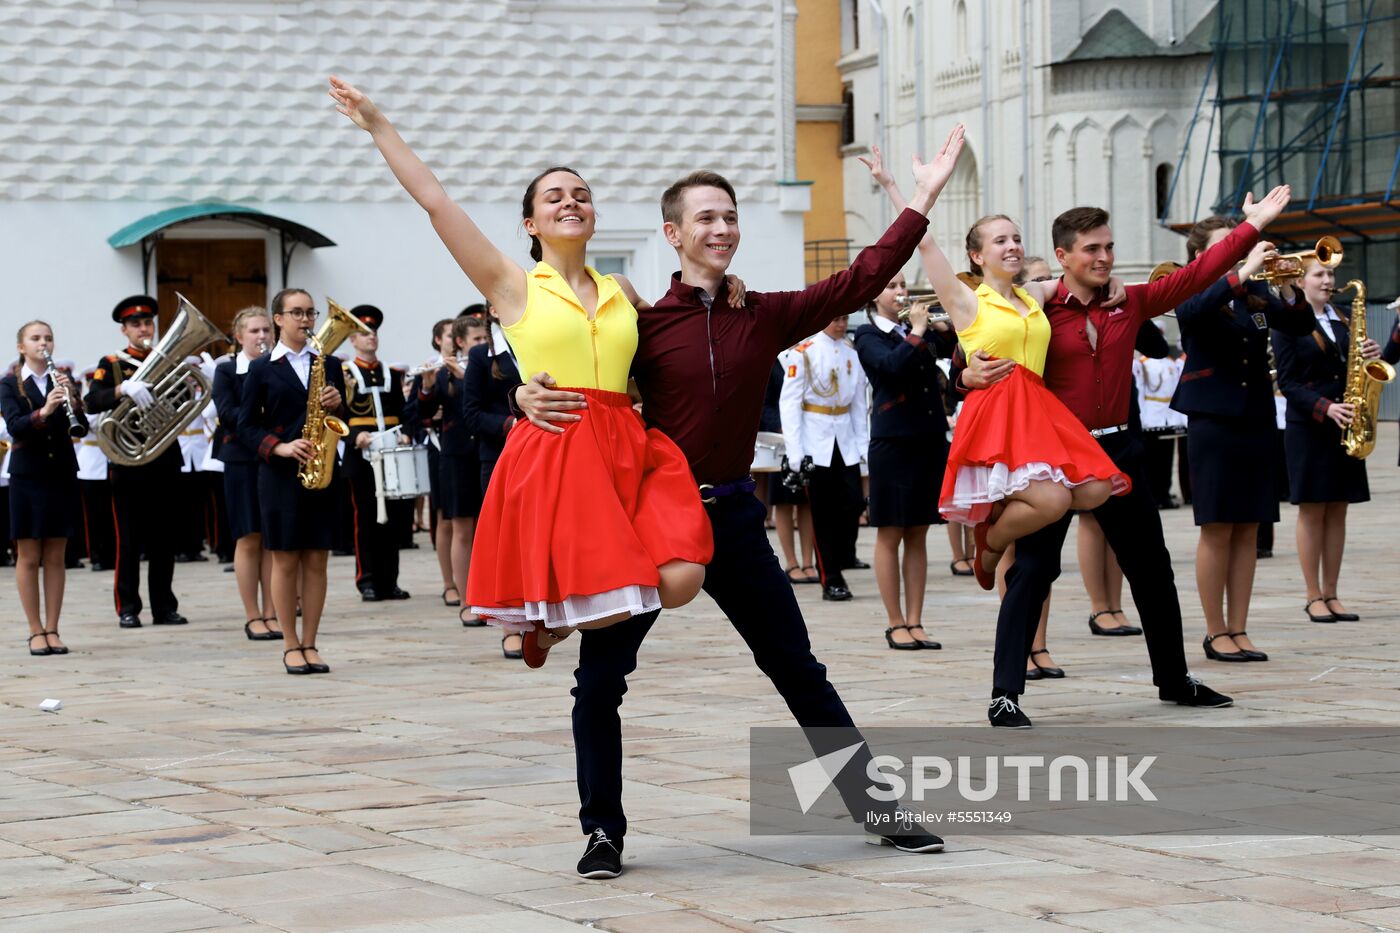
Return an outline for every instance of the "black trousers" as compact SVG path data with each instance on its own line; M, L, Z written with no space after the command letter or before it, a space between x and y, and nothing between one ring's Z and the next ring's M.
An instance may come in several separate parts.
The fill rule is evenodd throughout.
M1132 490L1126 495L1112 497L1093 512L1128 581L1143 629L1156 686L1181 684L1187 674L1179 599L1158 509L1147 480L1141 441L1125 432L1101 438L1100 445L1133 482ZM1031 650L1042 606L1061 570L1061 554L1072 515L1067 514L1061 520L1016 541L1015 562L1006 574L1007 592L999 612L994 657L994 687L1018 695L1024 691L1026 660Z
M808 495L811 506L816 555L822 584L826 586L846 586L842 569L853 563L861 513L865 507L859 465L845 465L838 446L834 446L830 466L817 466L811 474Z
M826 668L813 657L805 623L791 586L771 547L763 524L767 508L750 493L724 497L707 507L714 535L714 557L707 569L704 587L746 643L761 671L769 677L801 727L854 727L853 720L826 675ZM582 831L587 834L600 827L615 839L625 835L626 821L622 805L622 736L618 711L627 688L626 677L636 669L638 650L660 612L652 612L603 629L582 631L572 715ZM854 817L871 808L861 790L864 780L838 780L837 785ZM863 777L868 750L843 769L842 776ZM815 752L821 755L841 747L827 738L813 738Z
M371 585L382 597L398 586L400 540L404 529L411 526L414 499L386 499L387 525L377 523L377 500L372 472L367 467L354 471L348 478L354 524L354 550L356 558L356 585L359 590ZM347 451L347 457L359 455L355 452Z
M232 560L235 545L231 535L224 488L223 473L219 471L201 471L195 474L200 479L204 508L206 535L211 550L215 552L221 562L226 562Z
M1168 507L1170 503L1170 493L1172 478L1172 469L1177 438L1173 437L1160 437L1149 432L1143 434L1143 441L1147 474L1153 496L1159 507Z
M143 607L139 586L141 554L144 550L148 564L147 579L151 610L156 617L178 610L178 602L172 590L174 563L174 544L170 530L171 490L177 487L181 474L158 461L154 464L140 467L110 467L110 474L116 543L115 568L115 605L119 615L126 612L140 613Z
M110 482L106 479L96 480L80 480L79 484L82 500L82 512L84 524L86 552L89 562L111 570L115 564L115 547L114 510Z

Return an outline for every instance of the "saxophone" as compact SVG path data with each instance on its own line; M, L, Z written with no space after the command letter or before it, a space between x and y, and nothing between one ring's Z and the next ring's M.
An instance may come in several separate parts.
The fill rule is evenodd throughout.
M311 490L321 490L328 487L332 479L336 458L338 441L348 434L348 427L344 421L326 413L321 403L321 394L326 385L325 360L351 333L371 333L367 325L353 317L334 301L328 298L328 317L309 339L316 356L312 364L308 382L308 398L307 415L301 438L312 443L315 448L314 457L299 466L298 478L304 488Z
M1377 439L1376 426L1381 394L1385 386L1396 378L1396 371L1392 365L1380 359L1367 360L1362 357L1362 345L1368 340L1366 314L1366 286L1361 280L1353 279L1333 294L1355 289L1350 318L1350 344L1348 350L1347 373L1342 402L1354 406L1353 420L1343 431L1341 442L1347 454L1353 458L1364 459L1372 453Z

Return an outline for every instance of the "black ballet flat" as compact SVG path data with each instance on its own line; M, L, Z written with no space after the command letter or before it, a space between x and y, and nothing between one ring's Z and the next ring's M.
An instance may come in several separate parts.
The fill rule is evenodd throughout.
M975 576L975 571L973 570L971 560L967 558L950 561L949 566L951 574L955 576ZM959 569L959 564L967 564L966 569Z
M330 666L323 663L310 662L308 657L306 666L311 674L320 674L329 673L331 670ZM303 652L310 650L318 650L314 644L302 646Z
M520 635L522 642L522 647L515 649L506 649L505 644L506 640L514 634L518 635L521 633L508 633L502 636L501 642L503 657L507 659L523 659L523 640L524 636Z
M287 663L286 658L290 653L302 651L302 647L298 647L284 651L284 666L287 674L294 675L306 675L312 673L310 666L305 663L298 665L291 665ZM305 660L304 654L302 659Z
M1025 672L1024 679L1028 681L1039 680L1045 679L1046 676L1041 668L1032 662L1033 667Z
M1058 667L1042 666L1035 660L1035 656L1039 654L1049 654L1048 649L1038 649L1032 651L1030 655L1031 662L1039 673L1045 678L1056 679L1064 678L1065 674L1064 670Z
M52 649L48 647L47 642L46 633L43 632L30 635L28 641L30 655L35 656L46 656L52 654ZM32 639L36 637L44 638L44 646L42 650L35 650L32 644Z
M54 646L49 645L49 653L55 655L65 655L69 653L69 649L65 646L54 647ZM47 644L47 635L57 635L57 630L46 630L44 632L46 644Z
M1321 601L1326 609L1326 599L1321 597L1308 601L1305 605L1305 612L1310 620L1315 623L1333 623L1338 621L1337 617L1329 611L1323 615L1316 615L1311 612L1311 606Z
M1264 652L1248 649L1241 648L1240 653L1244 654L1248 660L1260 662L1268 660L1268 655ZM1241 631L1237 633L1229 633L1233 636L1247 636L1247 632Z
M908 629L908 625L902 625L898 626L892 626L886 629L884 634L888 647L894 650L921 650L921 645L916 642L902 643L895 642L892 637L892 631L899 629Z
M457 589L454 587L448 587L443 590L441 596L445 606L452 607L457 607L461 605L460 594L458 599L454 600L447 600L447 593L452 590Z
M1203 641L1204 652L1207 659L1229 662L1247 662L1252 659L1241 651L1231 652L1220 652L1213 648L1213 641L1222 637L1230 637L1231 633L1226 632L1211 636L1206 636Z
M466 618L471 612L469 607L463 607L459 612L459 620L463 627L484 627L488 625L486 621L478 617Z
M260 619L249 619L245 624L244 628L245 634L248 640L261 641L282 640L282 635L279 631L275 633L269 630L261 633L256 633L251 630L251 623L254 621L260 621L266 624L266 620Z
M1104 610L1090 614L1088 625L1093 635L1101 636L1125 636L1141 634L1141 630L1130 627L1120 627L1106 628L1098 625L1095 620L1100 616L1113 614L1114 610Z
M917 628L922 630L922 625L916 626L906 626L914 640L914 643L922 649L931 650L941 650L942 646L940 642L934 641L926 637L921 638L913 634L913 630Z
M1330 602L1335 601L1339 601L1335 595L1333 596L1323 596L1324 605L1327 607L1336 621L1359 621L1361 617L1357 614L1348 612L1335 612L1330 609Z

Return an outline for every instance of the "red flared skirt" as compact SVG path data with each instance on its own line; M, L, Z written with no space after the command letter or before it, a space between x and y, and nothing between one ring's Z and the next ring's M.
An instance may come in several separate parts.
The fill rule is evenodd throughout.
M577 624L624 612L636 614L658 608L659 566L673 560L708 563L713 553L712 529L684 454L663 432L646 429L626 394L576 388L590 403L580 419L555 435L522 421L512 430L492 476L477 523L467 585L467 602L475 613L512 631L529 631L537 620L551 627Z
M1032 481L1049 480L1071 488L1093 480L1111 480L1114 495L1126 493L1131 487L1130 478L1117 467L1076 416L1046 387L1040 377L1019 364L1010 376L986 389L970 392L956 423L940 496L939 511L948 520L973 525L988 519L993 503L1026 488Z

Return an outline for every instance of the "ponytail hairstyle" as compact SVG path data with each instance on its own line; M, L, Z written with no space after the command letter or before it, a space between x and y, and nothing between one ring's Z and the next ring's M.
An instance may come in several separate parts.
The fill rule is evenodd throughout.
M981 229L983 225L996 220L1004 220L1014 224L1014 220L1005 214L991 214L979 218L968 231L965 240L965 249L968 256L968 262L971 272L979 277L983 276L983 269L971 259L971 253L982 249L983 241Z
M587 183L577 171L566 166L553 166L543 171L532 179L525 191L522 204L522 220L533 218L533 204L539 184L545 177L556 172L566 172L572 174L580 179L586 187ZM530 257L537 262L542 261L542 246L536 236L530 235Z
M440 319L433 325L432 332L432 346L434 351L441 352L439 344L444 330L451 328L454 319Z
M505 377L500 365L495 349L494 329L496 324L488 310L484 317L487 336L487 354L491 362L491 377L498 381L504 381Z

